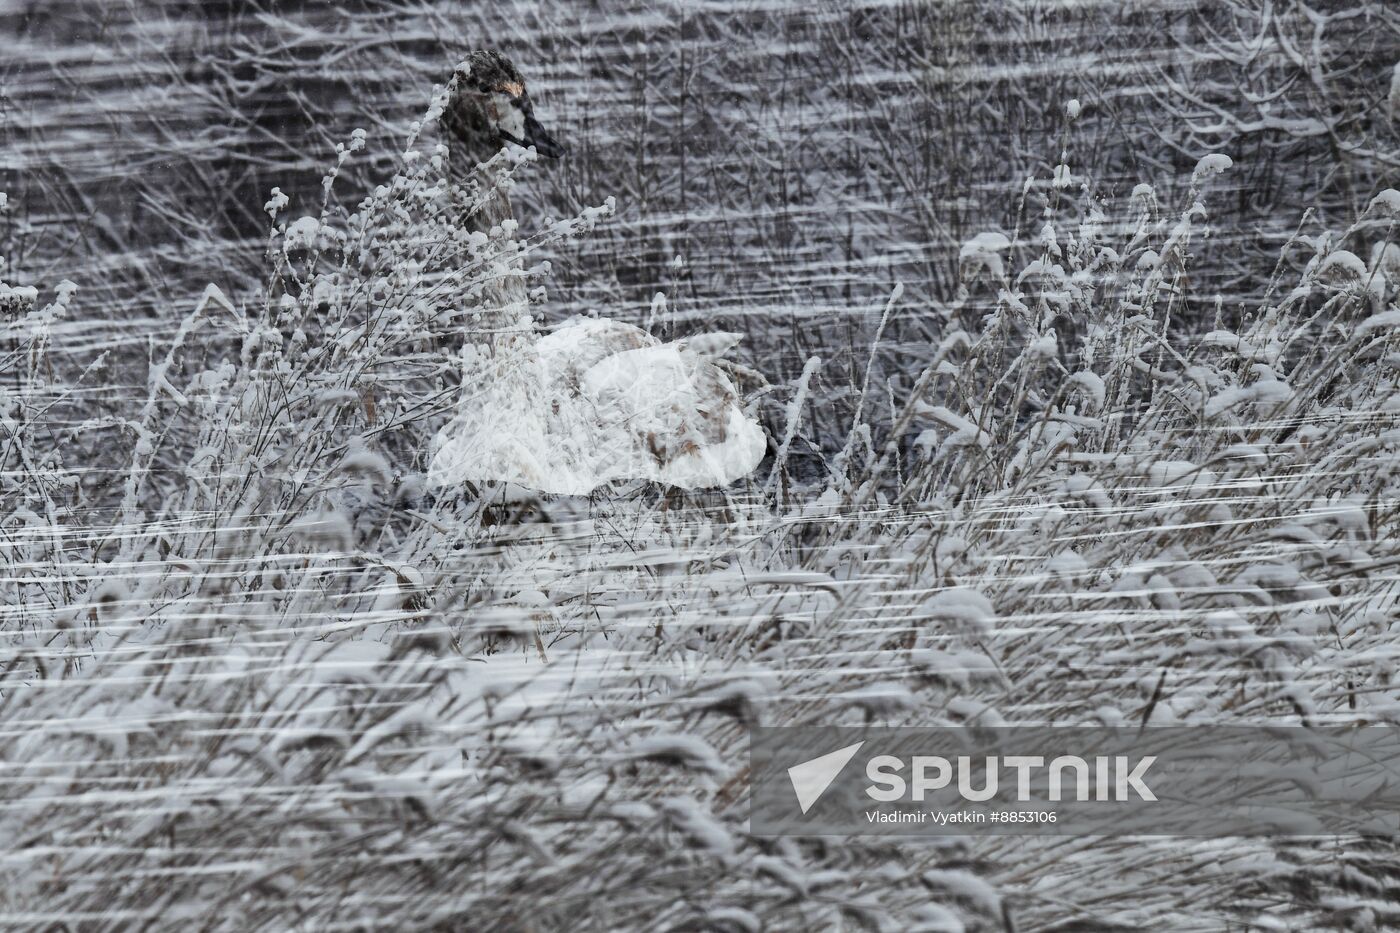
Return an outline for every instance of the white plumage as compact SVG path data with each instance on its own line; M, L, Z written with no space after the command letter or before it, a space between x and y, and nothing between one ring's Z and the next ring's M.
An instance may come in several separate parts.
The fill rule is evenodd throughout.
M427 482L439 487L498 480L553 494L586 494L613 480L651 480L687 489L726 485L755 469L767 446L760 425L744 414L735 387L714 361L739 340L738 334L716 333L665 343L633 325L606 319L574 318L545 336L538 333L530 317L528 298L518 276L506 275L484 295L479 317L489 320L489 339L462 347L462 394L454 418L436 437ZM537 123L521 76L507 59L495 52L475 52L456 70L442 123L449 139L449 161L454 179L477 173L484 186L496 183L481 167L507 142L535 146L543 154L558 158L565 150ZM462 221L471 228L511 221L509 202L500 195Z
M735 387L712 358L737 341L734 335L721 334L664 343L639 328L615 320L575 318L538 340L510 363L511 372L487 375L498 381L497 391L466 392L454 422L441 434L429 471L429 483L440 486L469 481L504 481L554 494L585 494L610 481L644 479L688 489L725 485L754 470L765 452L766 442L760 426L743 413Z

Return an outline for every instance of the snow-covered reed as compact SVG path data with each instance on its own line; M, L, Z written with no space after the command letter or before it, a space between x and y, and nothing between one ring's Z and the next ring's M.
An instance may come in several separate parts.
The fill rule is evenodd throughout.
M383 187L340 200L362 140L350 136L312 214L259 195L272 220L259 287L213 287L164 315L177 323L135 367L109 357L73 367L63 341L84 342L120 310L65 282L4 323L0 545L5 642L0 667L0 759L4 759L0 916L15 926L525 929L991 929L1336 926L1390 923L1395 850L1388 840L1140 842L951 839L936 843L756 839L746 832L745 730L753 723L1391 722L1397 520L1395 192L1384 191L1331 230L1311 218L1259 269L1248 302L1201 291L1193 272L1239 268L1236 239L1211 235L1212 194L1251 162L1193 158L1184 184L1105 197L1069 154L1047 154L996 225L985 219L955 246L957 277L912 321L910 299L875 276L843 282L884 338L840 363L851 392L838 406L827 346L770 388L775 455L746 485L687 496L635 483L587 498L543 497L509 487L431 494L420 483L430 439L461 390L451 350L492 278L525 267L542 286L545 245L607 219L596 207L569 224L469 236L453 221L438 149L416 138L377 156ZM795 444L831 457L796 469Z

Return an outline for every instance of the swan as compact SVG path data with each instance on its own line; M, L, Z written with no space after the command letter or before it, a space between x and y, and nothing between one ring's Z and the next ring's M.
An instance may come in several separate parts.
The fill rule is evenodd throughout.
M727 485L756 469L768 445L761 427L743 411L739 394L716 360L740 339L739 334L717 333L664 342L634 324L603 318L575 317L544 334L535 326L520 276L503 276L486 293L476 319L484 336L462 346L463 391L454 416L435 439L427 479L430 486L442 487L487 481L503 482L549 494L585 495L613 481L649 480L686 490ZM461 224L482 233L513 219L509 201L482 166L507 145L533 147L540 156L559 159L566 150L540 126L519 71L495 51L476 51L454 70L440 123L447 139L449 187L460 188L476 179L481 190L498 189L486 203L462 217Z

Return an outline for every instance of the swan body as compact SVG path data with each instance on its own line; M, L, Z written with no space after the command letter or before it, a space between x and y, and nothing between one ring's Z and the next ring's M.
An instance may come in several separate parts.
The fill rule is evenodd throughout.
M688 341L664 343L637 327L609 319L575 318L539 339L526 363L534 372L521 373L537 390L527 410L520 410L518 400L511 418L494 416L512 407L488 393L470 401L440 438L429 469L429 483L440 486L463 482L503 481L551 494L583 495L613 481L650 480L689 490L730 484L756 468L767 447L762 429L743 413L735 387L711 357L688 346Z
M539 334L528 313L528 300L518 277L508 276L501 287L485 296L481 313L496 321L485 331L495 336L461 347L463 393L454 417L435 440L427 479L437 487L492 481L505 482L551 494L582 495L615 480L651 480L687 489L727 485L756 468L767 446L761 427L744 413L736 389L714 360L740 339L732 333L707 334L665 344L639 327L609 319L573 318L547 334ZM541 155L557 158L566 151L541 128L518 71L498 52L473 52L454 74L441 124L449 139L449 177L459 185L476 173L481 185L495 186L481 167L506 144L533 145ZM485 215L462 218L469 229L510 219L510 204L499 191Z

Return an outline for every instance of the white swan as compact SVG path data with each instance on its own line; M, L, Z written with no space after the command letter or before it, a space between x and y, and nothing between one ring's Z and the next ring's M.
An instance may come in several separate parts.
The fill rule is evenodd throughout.
M544 336L534 328L520 279L509 275L486 299L490 341L462 348L463 392L455 417L436 437L427 480L438 487L485 481L507 482L551 494L582 495L615 480L651 480L687 489L727 485L755 469L767 448L763 430L743 412L735 386L713 360L739 340L736 334L713 334L665 343L633 325L608 319L574 318ZM449 141L449 167L454 180L460 183L507 144L534 145L540 154L556 158L564 152L536 121L522 78L508 60L494 52L475 52L455 71L442 121ZM463 221L479 229L511 219L509 202L501 196Z

